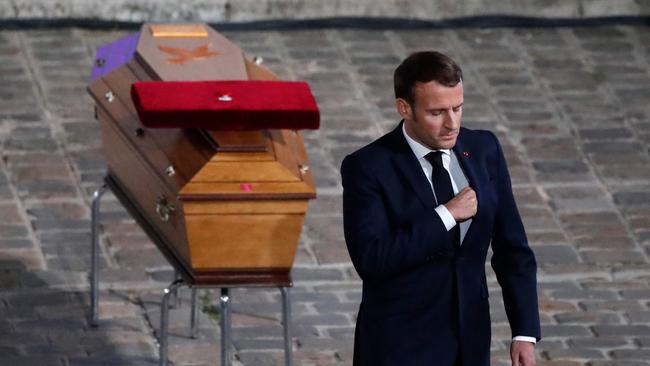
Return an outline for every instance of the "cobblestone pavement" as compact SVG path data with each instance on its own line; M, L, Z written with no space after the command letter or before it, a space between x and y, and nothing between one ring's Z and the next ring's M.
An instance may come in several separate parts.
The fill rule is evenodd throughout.
M539 285L543 339L537 346L539 365L650 365L650 27L590 28L399 31L336 30L224 33L251 54L263 56L265 64L284 78L309 80L319 102L323 119L320 131L304 133L320 195L310 206L293 274L294 351L297 365L351 364L354 321L360 295L360 282L351 265L343 242L339 166L344 155L395 127L398 118L393 109L392 70L412 50L437 48L457 58L464 67L466 96L464 126L496 130L507 154L519 206L539 263ZM111 194L104 199L101 268L100 328L92 329L87 323L90 222L89 202L105 171L98 128L85 87L96 47L125 33L66 29L0 32L0 238L0 365L155 365L157 358L157 333L161 290L174 277L170 267ZM280 293L274 289L234 290L234 344L237 362L246 365L279 365L282 360ZM215 319L202 312L199 339L190 340L188 300L171 312L171 357L175 365L218 365L219 332ZM493 364L506 365L510 334L495 277L488 265L493 324ZM201 294L206 310L217 300L214 292Z

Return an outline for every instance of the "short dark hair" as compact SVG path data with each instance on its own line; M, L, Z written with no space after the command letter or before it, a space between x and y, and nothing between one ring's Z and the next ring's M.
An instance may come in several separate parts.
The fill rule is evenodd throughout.
M395 69L394 76L394 88L396 98L401 98L407 101L410 105L414 105L414 97L413 88L416 82L425 82L435 81L444 86L453 87L462 81L462 71L459 65L451 58L439 52L433 51L420 51L412 54L407 58Z

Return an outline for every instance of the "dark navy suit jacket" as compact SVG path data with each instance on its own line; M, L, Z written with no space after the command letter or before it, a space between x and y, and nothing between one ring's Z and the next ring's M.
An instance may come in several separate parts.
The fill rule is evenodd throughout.
M346 157L342 163L344 230L346 243L354 266L363 281L363 293L355 330L354 366L452 366L458 354L464 366L482 366L490 364L491 329L485 271L486 256L491 242L493 254L491 263L501 287L507 315L513 335L524 335L540 338L540 331L536 284L536 259L528 245L523 225L514 200L510 179L501 147L495 135L491 132L461 128L454 151L471 186L477 194L478 210L461 246L452 244L450 235L435 210L435 201L429 184L418 161L404 138L400 123L396 129Z

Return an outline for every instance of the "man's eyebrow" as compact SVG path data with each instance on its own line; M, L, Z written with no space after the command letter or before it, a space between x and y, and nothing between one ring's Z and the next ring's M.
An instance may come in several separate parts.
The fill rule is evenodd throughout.
M424 110L428 112L437 111L443 111L447 109L445 108L428 108ZM464 102L463 102L456 106L452 106L453 109L459 108L464 105Z

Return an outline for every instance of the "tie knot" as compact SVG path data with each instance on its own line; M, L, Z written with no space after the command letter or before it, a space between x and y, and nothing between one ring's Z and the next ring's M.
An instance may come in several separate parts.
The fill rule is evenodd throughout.
M435 167L443 167L442 160L442 154L444 154L440 151L432 151L425 155L425 159L426 159Z

